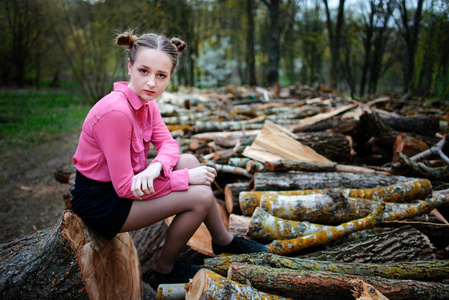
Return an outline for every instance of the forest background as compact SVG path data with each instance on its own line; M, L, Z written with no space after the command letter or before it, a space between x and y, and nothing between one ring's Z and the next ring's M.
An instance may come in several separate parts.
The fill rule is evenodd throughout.
M180 85L204 88L217 87L232 84L270 87L276 84L283 86L301 84L324 86L351 93L355 97L378 92L410 93L424 98L433 97L447 101L449 93L449 0L308 0L154 0L140 1L102 0L2 0L0 10L0 37L2 44L0 51L0 85L4 87L37 87L75 85L81 89L87 102L93 104L111 89L111 81L127 79L126 64L123 48L113 46L114 37L119 32L133 28L136 34L147 32L158 32L170 37L178 37L187 41L188 49L183 56L182 65L170 88L175 89Z

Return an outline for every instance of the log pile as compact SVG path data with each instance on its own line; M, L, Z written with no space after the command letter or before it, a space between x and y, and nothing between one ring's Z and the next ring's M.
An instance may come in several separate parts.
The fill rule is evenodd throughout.
M334 92L299 86L282 92L283 97L274 98L270 90L228 87L221 90L200 92L183 89L176 93L164 93L159 103L161 113L168 127L181 146L181 152L194 154L205 164L215 167L219 174L213 186L222 218L229 231L266 244L271 253L244 255L213 256L208 231L202 225L189 242L181 258L191 263L204 264L204 268L186 285L163 285L158 288L153 284L152 270L159 254L170 219L130 233L140 264L139 268L144 298L173 299L228 298L259 299L353 299L443 299L449 297L449 225L446 220L449 203L446 183L449 173L445 127L449 114L411 102L404 106L392 97L379 97L363 102L345 98ZM65 166L55 172L55 179L73 184L73 168ZM4 254L14 246L2 245ZM404 110L412 106L415 116ZM71 261L79 261L79 257L72 257ZM152 149L149 159L156 155ZM86 292L91 289L76 287Z

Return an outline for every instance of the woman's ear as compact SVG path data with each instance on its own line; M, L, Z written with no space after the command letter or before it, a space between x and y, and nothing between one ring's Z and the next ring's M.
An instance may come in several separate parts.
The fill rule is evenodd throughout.
M131 76L131 73L132 65L129 59L128 60L128 75Z

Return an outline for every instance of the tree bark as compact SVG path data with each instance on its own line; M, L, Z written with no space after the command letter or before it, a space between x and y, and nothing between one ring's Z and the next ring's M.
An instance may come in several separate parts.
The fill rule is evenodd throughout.
M386 186L418 179L404 176L389 176L377 174L358 174L350 173L328 172L300 173L282 173L262 172L254 175L254 189L257 191L274 191L297 190L313 189L336 188L352 188L363 189L375 187L379 185Z
M388 279L428 281L441 282L446 280L449 275L449 260L395 262L389 262L377 264L373 263L341 262L321 261L296 257L289 257L268 253L252 253L245 254L207 258L203 266L225 277L232 262L233 263L240 263L258 266L263 266L275 268L285 268L302 271L311 272L319 271L358 276L377 277Z
M353 198L346 198L340 194L331 195L323 194L315 194L300 196L273 197L262 199L260 204L260 208L272 215L284 219L300 221L306 221L319 224L334 225L365 217L377 207L379 201L375 201ZM445 196L438 196L436 197L429 197L425 201L414 204L407 204L385 203L385 208L382 217L382 221L389 221L407 219L416 217L427 214L447 201Z
M375 234L368 234L366 237L353 242L349 241L342 244L333 246L328 249L317 251L313 253L303 255L302 258L339 262L380 263L387 263L409 261L407 262L425 261L434 260L436 257L434 251L434 247L429 241L428 237L417 230L409 226L405 226L398 228L390 229L379 232Z
M374 227L380 220L382 216L382 212L384 208L384 205L381 201L378 206L371 214L364 218L344 223L326 231L318 232L306 236L284 240L276 240L267 245L269 252L284 255L291 254L309 248L327 244L354 232Z
M295 294L297 300L304 296L304 294L313 295L334 299L336 297L341 298L350 299L352 295L352 290L351 281L358 277L344 274L339 274L328 272L307 272L282 268L283 269L265 267L236 263L232 263L228 272L228 278L240 282L248 282L257 289L264 291L271 292ZM430 282L386 279L370 277L359 277L361 279L370 284L389 299L420 299L424 300L435 299L445 299L449 297L449 284Z
M286 299L275 295L271 295L257 290L248 285L239 283L228 279L210 270L204 269L200 269L191 281L188 287L185 299L189 300L221 299L274 299Z
M184 300L186 295L186 291L188 287L188 283L182 283L180 284L161 284L158 286L157 293L157 299L160 300Z
M228 213L231 214L231 213L236 214L242 214L239 203L239 195L241 191L247 191L251 188L249 188L249 183L247 182L238 182L234 183L230 183L225 186L224 193L225 205Z
M65 211L59 221L54 228L37 232L1 246L1 262L0 266L1 276L0 294L3 299L59 299L142 299L142 285L139 260L132 240L128 233L121 233L111 240L106 240L83 224L80 218L70 211Z

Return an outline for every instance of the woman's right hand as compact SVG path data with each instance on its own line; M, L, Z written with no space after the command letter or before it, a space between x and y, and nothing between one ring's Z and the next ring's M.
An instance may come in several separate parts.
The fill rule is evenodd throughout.
M191 169L188 170L189 176L189 184L196 185L202 185L200 184L210 185L214 181L217 174L216 170L214 168L206 166L202 166Z

